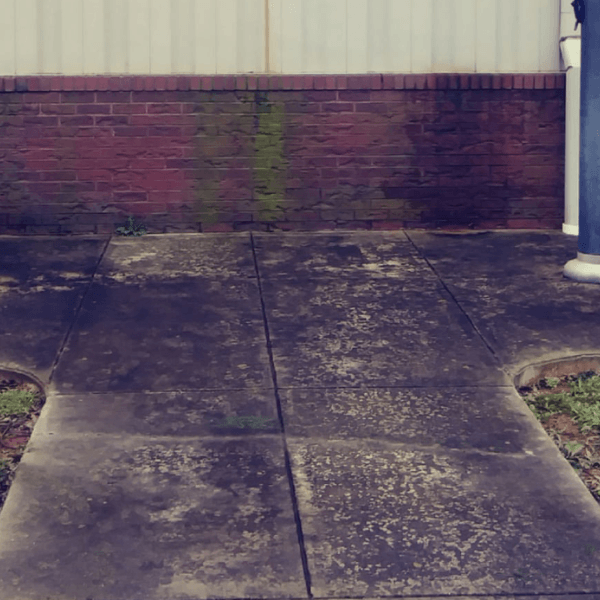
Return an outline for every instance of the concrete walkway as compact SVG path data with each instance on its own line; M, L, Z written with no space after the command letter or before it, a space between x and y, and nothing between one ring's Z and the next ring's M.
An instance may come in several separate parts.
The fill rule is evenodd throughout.
M600 354L600 285L565 280L561 269L577 252L577 239L556 231L480 232L468 235L402 231L384 232L177 234L122 238L0 237L0 367L32 374L45 386L47 400L0 516L0 600L182 600L451 596L564 598L576 592L600 599L600 507L517 394L513 377L528 364L579 354Z

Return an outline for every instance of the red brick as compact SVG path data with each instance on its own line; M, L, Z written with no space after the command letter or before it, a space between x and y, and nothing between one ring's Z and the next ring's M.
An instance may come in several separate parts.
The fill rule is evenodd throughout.
M313 75L304 75L301 77L303 89L312 90L310 89L315 89L314 86L314 81L315 79Z
M415 89L416 85L416 76L411 74L409 75L404 75L404 89L410 90Z
M76 112L81 115L98 114L110 114L111 110L110 105L106 104L77 104L79 105L71 104L62 104L61 106L65 109L69 109L72 111L70 114L73 114ZM69 114L65 112L61 114Z
M94 120L92 116L81 115L72 117L66 116L61 116L61 126L69 127L74 126L94 126Z
M104 116L100 115L94 117L94 125L97 127L106 127L123 126L128 124L129 117L125 116Z
M134 86L134 80L135 78L131 76L124 76L119 78L119 90L128 92L132 90Z
M120 137L143 137L148 135L148 129L145 127L115 127L114 130L114 135Z
M336 89L341 90L347 90L348 88L348 76L342 75L338 76L336 76ZM295 87L294 89L299 89Z
M58 91L64 90L67 91L72 91L74 88L74 82L72 77L64 77L60 78L56 78L59 80L59 84L57 88Z
M72 90L77 91L84 91L85 89L85 77L73 77L72 80L73 83Z
M317 90L324 90L326 81L325 80L325 76L319 75L320 76L315 76L313 77L314 83L314 89Z
M331 90L335 90L336 88L336 77L334 76L326 76L325 79L325 89Z
M544 74L536 74L534 77L534 89L544 89L544 81L545 77Z
M29 79L28 77L28 82L29 92L35 92L40 91L40 78L38 77L30 77ZM2 89L2 81L0 78L0 89Z
M96 87L97 91L108 91L110 88L110 79L112 78L106 77L97 77L96 80Z
M383 79L381 74L373 74L370 78L371 89L375 90L379 90L383 89Z
M415 78L415 88L421 90L427 89L426 88L427 76L425 75L416 75Z
M75 114L76 110L76 105L56 104L45 104L41 106L41 113L48 115L54 114L63 115L70 115Z
M77 105L83 103L94 103L97 98L94 92L65 91L64 91L59 94L54 95L60 99L61 104L70 104Z
M244 203L252 199L253 159L253 114L200 113L196 92L126 90L120 77L120 91L94 92L7 93L10 111L0 141L0 178L4 164L11 164L11 154L26 157L25 174L11 171L9 181L27 181L27 193L59 203L65 194L76 194L88 212L84 214L45 215L48 221L34 227L81 227L82 223L99 230L110 221L94 207L114 200L122 206L133 205L151 222L178 208L164 227L181 227L186 218L194 228L192 210L200 190L214 189L220 204L219 221L237 230L363 228L381 229L414 226L432 229L435 212L419 214L420 205L430 205L434 199L452 204L453 211L439 227L454 227L452 214L462 222L474 215L475 228L491 222L503 227L516 222L560 224L564 202L564 130L556 126L537 133L540 124L554 124L564 111L564 97L552 90L547 78L564 83L564 76L543 74L548 91L535 94L535 100L523 100L523 93L505 88L510 75L492 76L443 74L448 89L462 89L465 111L441 112L452 103L442 90L428 90L432 75L406 76L408 89L403 89L402 76L378 76L388 90L359 89L374 76L356 77L347 91L345 76L335 77L336 91L326 91L322 83L333 76L317 76L317 90L302 90L305 76L268 77L269 87L278 80L287 88L301 83L299 91L279 91L273 96L287 108L282 138L286 169L280 172L280 182L286 186L286 200L281 219L262 222ZM211 120L219 122L221 140L217 143L205 136L195 137L200 123ZM465 82L487 78L490 103L478 103L482 95L477 90L463 89ZM503 133L522 122L524 101L527 131L519 140ZM479 126L471 131L465 127L459 140L450 129L459 123ZM325 112L325 107L340 106L350 110L357 103L358 112ZM335 199L334 207L315 212L314 205ZM508 200L500 196L501 184L516 191ZM221 92L223 108L232 108L230 92ZM491 110L488 121L475 116L476 108ZM135 77L131 87L143 88L145 77ZM385 105L386 116L369 111ZM426 89L415 90L420 76ZM42 105L42 117L31 111ZM401 200L409 200L412 206L403 208ZM494 88L494 81L502 81L502 89ZM94 222L85 221L95 209ZM92 78L94 91L101 79ZM0 197L0 213L7 210ZM431 128L432 114L438 123ZM493 210L502 210L501 220ZM6 228L0 220L0 234ZM307 103L301 111L300 99Z
M283 78L281 76L275 75L271 75L269 78L269 89L272 90L278 90L282 89Z

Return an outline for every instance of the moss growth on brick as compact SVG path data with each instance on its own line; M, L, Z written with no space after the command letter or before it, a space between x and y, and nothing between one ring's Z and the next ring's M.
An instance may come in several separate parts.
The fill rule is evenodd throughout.
M242 105L254 100L255 130L251 160L252 179L254 184L254 195L258 205L258 220L263 221L272 221L283 218L284 210L278 203L285 198L288 161L284 153L283 125L285 116L285 108L283 104L272 105L268 101L268 94L264 92L240 95ZM220 205L218 194L220 187L220 179L216 175L212 177L201 176L194 204L194 215L197 222L208 225L213 225L219 221ZM213 169L203 145L203 140L210 140L211 156L218 157L226 157L228 152L226 148L228 140L224 135L197 139L198 168ZM196 121L199 127L205 128L206 114L197 114ZM247 118L246 114L239 118Z
M283 104L267 105L268 96L265 92L261 97L257 96L258 130L255 139L255 149L253 175L256 199L260 203L259 216L260 221L270 221L283 218L283 210L278 204L278 200L285 200L287 161L284 153L283 128L285 109Z

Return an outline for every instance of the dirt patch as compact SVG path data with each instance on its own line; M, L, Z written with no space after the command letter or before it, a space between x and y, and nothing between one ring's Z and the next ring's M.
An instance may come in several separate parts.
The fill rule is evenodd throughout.
M593 497L600 503L600 379L596 371L587 371L582 373L553 377L542 378L518 389L518 391L540 422L544 429L560 450L589 490Z
M24 452L45 401L43 390L35 384L19 376L0 372L0 510L2 509L17 467ZM5 392L17 391L24 392L22 402L17 401L18 396L12 395L10 402L3 402L7 397ZM6 406L18 406L17 414L7 414ZM3 406L6 410L1 410Z

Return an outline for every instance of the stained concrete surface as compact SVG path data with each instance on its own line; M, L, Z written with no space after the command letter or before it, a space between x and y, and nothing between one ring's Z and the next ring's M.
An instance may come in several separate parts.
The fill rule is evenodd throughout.
M0 367L28 373L44 383L47 400L0 516L0 600L196 600L208 598L247 598L504 597L519 594L556 599L600 596L600 508L516 392L513 377L528 364L576 354L600 355L600 286L564 279L561 268L577 253L577 239L555 231L483 232L471 236L406 230L399 232L188 234L77 238L0 236Z

